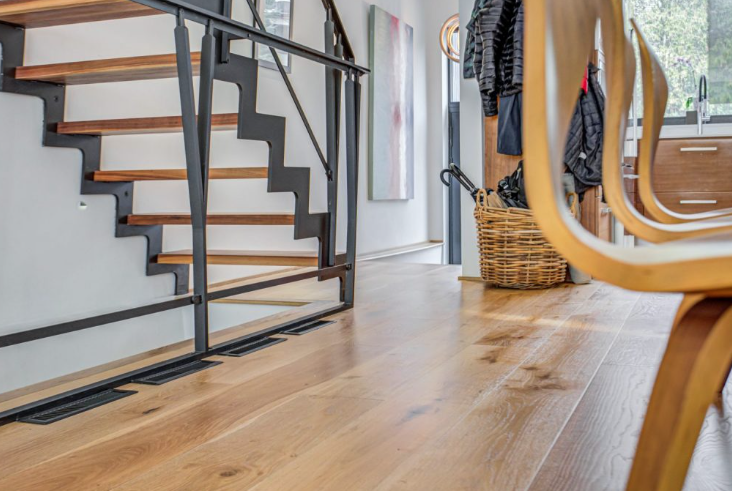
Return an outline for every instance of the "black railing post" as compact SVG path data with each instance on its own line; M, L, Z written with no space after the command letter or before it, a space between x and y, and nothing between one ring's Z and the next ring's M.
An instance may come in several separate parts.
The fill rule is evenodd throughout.
M207 211L208 198L209 170L213 106L213 93L216 58L216 39L210 23L202 40L199 92L198 133L200 160L203 189L203 201L204 211Z
M175 29L175 39L181 107L191 214L193 249L195 350L199 352L207 352L209 347L208 316L207 255L206 238L206 206L204 176L204 167L197 125L189 35L182 12L178 19L178 24ZM210 100L201 100L202 108L208 108L208 118L202 118L201 125L210 129ZM202 58L202 73L209 61ZM207 87L202 76L202 88ZM205 48L202 57L208 54ZM206 95L202 95L202 99L206 99ZM205 144L206 150L209 144Z
M346 126L346 155L347 189L347 262L350 267L347 271L344 280L342 278L341 299L347 307L353 307L355 298L355 290L357 230L358 189L359 183L359 156L360 118L360 103L361 95L360 76L353 72L349 74L345 84Z
M327 188L327 198L329 219L328 230L328 237L321 242L320 267L331 266L335 265L336 253L338 188L339 172L339 146L340 124L341 72L326 65L325 70L326 129L327 142L326 147L326 158L329 170ZM325 54L342 57L342 47L336 39L336 32L331 10L328 10L324 28L325 38Z
M221 32L219 37L220 41L220 63L228 63L230 60L230 44L231 36L225 32ZM232 0L223 0L223 11L225 16L231 19L233 14L232 7Z

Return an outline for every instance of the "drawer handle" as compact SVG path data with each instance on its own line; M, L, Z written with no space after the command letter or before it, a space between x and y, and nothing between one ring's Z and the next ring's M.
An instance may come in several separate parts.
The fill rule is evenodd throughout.
M718 147L685 147L680 149L681 152L714 152L718 151Z
M695 204L699 205L704 204L708 204L712 205L717 204L717 200L681 200L680 199L679 204L684 205L691 205Z

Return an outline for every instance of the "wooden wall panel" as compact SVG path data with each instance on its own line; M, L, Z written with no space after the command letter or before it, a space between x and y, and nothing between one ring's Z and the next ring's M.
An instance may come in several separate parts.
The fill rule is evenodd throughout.
M499 181L515 171L523 157L503 155L497 152L497 134L498 126L497 117L484 118L485 147L484 170L485 182L483 187L495 189ZM611 223L610 216L606 211L608 207L602 200L602 192L600 187L588 191L583 202L581 222L585 228L597 236L610 242L611 236Z

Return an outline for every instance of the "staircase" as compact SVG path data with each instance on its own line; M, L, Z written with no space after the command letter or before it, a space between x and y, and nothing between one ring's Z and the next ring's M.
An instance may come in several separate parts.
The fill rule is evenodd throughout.
M0 425L39 410L121 386L144 373L179 367L228 350L229 346L209 346L208 302L252 291L313 278L320 280L341 279L340 310L354 306L360 103L360 77L369 71L355 64L353 52L333 0L321 0L326 12L324 53L266 33L252 0L1 0L0 5L0 43L2 47L2 73L0 91L38 97L44 100L44 146L80 149L82 157L81 194L104 194L116 197L116 237L144 236L147 240L147 275L175 274L174 299L0 337L0 348L187 306L194 305L195 351L188 355L63 394L0 414ZM25 32L29 29L165 14L176 16L176 52L101 60L24 66ZM289 92L321 162L328 181L328 212L310 213L311 168L285 166L285 118L257 113L258 60L229 53L229 42L244 38L270 47ZM64 122L66 86L161 79L178 78L182 116L152 117ZM101 147L104 136L171 133L183 132L187 161L178 169L104 170L101 159ZM295 205L292 213L208 213L208 180L266 180L268 193L294 193ZM206 243L207 226L292 226L294 240L318 238L318 251L300 252L255 250L207 250ZM274 47L323 65L325 73L326 113L326 145L323 153ZM270 157L266 167L210 168L210 131L236 130L238 139L268 143ZM187 181L191 213L133 213L133 201L136 182ZM208 293L207 264L310 268L248 281ZM345 124L347 187L347 250L343 255L335 252L342 98L345 103ZM237 113L212 114L213 80L237 85L240 95ZM193 250L163 251L165 226L192 225ZM245 1L253 11L254 27L229 19L232 1ZM201 52L190 52L187 22L205 26ZM291 328L289 323L247 336L247 341ZM193 75L200 76L198 108L193 99ZM301 323L332 313L333 309L296 320ZM189 293L189 268L193 266L194 289Z
M8 25L33 28L162 14L158 10L127 0L7 0L0 3L0 39L6 51L2 87L4 91L42 96L46 102L46 145L80 148L84 156L82 194L113 194L117 199L117 237L141 235L148 239L147 273L151 275L173 272L176 276L175 294L188 292L188 265L192 262L190 254L164 252L161 248L165 225L191 225L191 214L132 214L135 181L187 180L186 169L111 171L101 170L100 151L103 136L181 132L184 126L180 116L63 122L64 86L172 78L178 76L176 53L168 54L29 66L23 66L23 30ZM256 91L259 67L257 60L230 54L227 63L216 62L214 78L239 85L242 92L239 113L212 115L211 130L237 130L239 139L265 141L271 146L269 167L210 169L209 179L267 179L268 192L293 192L296 198L295 214L210 214L207 218L208 225L222 226L272 225L293 226L295 239L318 238L322 244L328 241L328 213L309 213L310 189L310 168L284 167L285 137L285 118L256 113ZM313 261L317 253L250 251L219 251L209 259L213 265L324 266L325 260ZM190 57L194 75L200 74L201 52L193 52Z

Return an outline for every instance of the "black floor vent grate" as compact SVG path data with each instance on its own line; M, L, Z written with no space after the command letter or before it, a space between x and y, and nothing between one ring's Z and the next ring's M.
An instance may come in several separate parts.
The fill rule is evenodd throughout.
M132 381L134 383L149 385L161 385L186 376L212 367L223 363L219 361L213 361L197 360L197 361L176 367L160 371Z
M240 357L250 354L286 341L286 339L280 338L258 338L260 339L249 340L243 344L241 344L220 354L225 356Z
M283 334L290 335L303 335L335 323L335 321L321 320L317 320L315 321L311 321L291 328L283 332Z
M111 389L103 391L87 397L49 409L18 419L18 421L32 424L47 425L104 405L137 393L133 391Z

